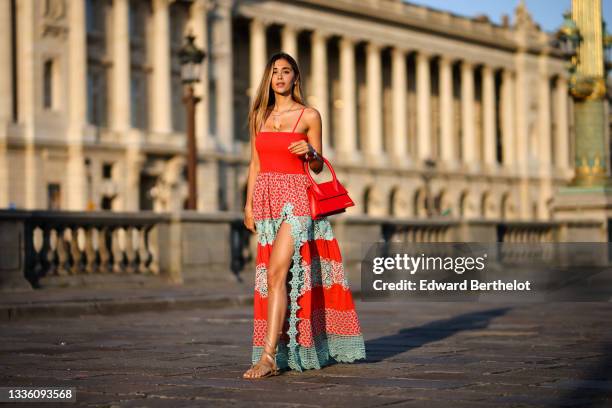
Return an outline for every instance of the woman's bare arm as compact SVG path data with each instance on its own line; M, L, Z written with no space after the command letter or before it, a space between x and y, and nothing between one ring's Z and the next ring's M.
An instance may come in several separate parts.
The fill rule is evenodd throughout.
M245 206L245 210L248 207L252 208L253 200L253 193L254 185L256 177L259 172L260 168L260 164L258 154L255 145L255 135L251 135L251 142L250 140L251 148L251 158L249 166L248 174L247 187L247 194Z
M313 147L320 156L323 155L322 148L322 121L319 112L315 109L307 109L304 113L304 117L305 121L308 125L307 135L309 144ZM309 165L311 170L318 174L322 171L324 164L322 160L310 160Z

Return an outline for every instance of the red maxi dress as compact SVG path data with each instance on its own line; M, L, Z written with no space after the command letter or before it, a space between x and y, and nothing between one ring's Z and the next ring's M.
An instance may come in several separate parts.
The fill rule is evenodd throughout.
M318 369L334 361L347 363L366 358L364 342L350 289L346 278L339 246L327 217L315 221L311 218L306 189L310 181L304 170L302 158L288 151L288 145L292 142L307 138L306 133L296 133L295 129L303 113L303 109L291 132L258 131L255 142L260 162L260 171L256 178L253 193L253 213L258 240L257 247L254 300L254 319L252 364L259 360L264 347L267 327L267 269L274 239L283 220L290 224L294 245L294 252L288 276L288 307L282 333L278 342L276 359L279 368L301 371L308 369Z

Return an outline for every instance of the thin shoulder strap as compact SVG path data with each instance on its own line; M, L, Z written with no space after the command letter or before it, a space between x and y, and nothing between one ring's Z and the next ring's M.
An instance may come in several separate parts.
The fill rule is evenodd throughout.
M298 119L295 124L293 128L292 133L295 132L295 128L297 127L297 123L298 124L305 109L306 108L303 108Z

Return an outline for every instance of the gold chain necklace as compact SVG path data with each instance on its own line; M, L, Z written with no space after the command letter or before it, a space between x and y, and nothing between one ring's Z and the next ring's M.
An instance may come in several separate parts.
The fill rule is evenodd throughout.
M280 115L287 112L291 110L295 104L295 102L293 102L289 109L288 109L284 111L275 113L274 109L272 112L273 120L273 129L278 132L281 127L281 124Z

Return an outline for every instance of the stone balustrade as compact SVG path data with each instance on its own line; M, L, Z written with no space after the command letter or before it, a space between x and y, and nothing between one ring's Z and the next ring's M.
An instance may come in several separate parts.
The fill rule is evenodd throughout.
M531 243L556 242L557 240L555 235L559 229L559 222L507 222L505 223L501 223L497 226L498 234L498 239L500 242L515 243Z
M232 256L237 257L246 246L234 237L244 237L241 214L230 213L194 214L187 212L175 214L147 212L136 213L52 211L6 211L0 211L0 290L17 290L43 287L93 285L115 283L134 284L169 283L180 284L211 279L236 279L226 271L237 272L245 263L232 261ZM242 247L231 250L232 237L235 246ZM253 259L249 253L245 258Z
M73 224L60 221L39 218L27 228L33 228L32 232L31 261L31 269L35 277L49 275L61 276L70 274L87 273L126 273L159 274L159 266L156 252L151 244L151 230L155 224L141 223L135 221L125 225L117 221L99 223L89 221L82 224Z
M2 238L2 256L0 260L0 269L10 270L18 275L11 274L13 283L20 282L24 278L34 287L40 286L42 280L54 280L68 282L70 276L114 274L112 275L135 274L156 276L160 274L159 251L157 235L159 224L166 222L166 217L151 213L128 214L116 213L55 212L47 211L1 211L0 216L0 234Z
M255 265L256 239L242 224L242 212L195 213L187 211L176 213L155 213L151 212L129 213L55 211L18 211L2 210L0 214L0 290L29 290L40 287L63 286L102 285L115 283L144 285L156 283L187 284L204 284L208 281L252 279ZM580 236L582 241L601 241L602 226L597 222L573 221L526 222L476 219L460 220L451 218L415 219L353 215L329 217L335 236L339 243L349 280L354 282L359 279L360 263L364 255L364 246L378 242L500 242L521 243L564 242L569 237Z

